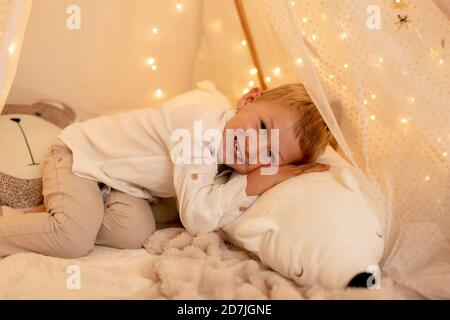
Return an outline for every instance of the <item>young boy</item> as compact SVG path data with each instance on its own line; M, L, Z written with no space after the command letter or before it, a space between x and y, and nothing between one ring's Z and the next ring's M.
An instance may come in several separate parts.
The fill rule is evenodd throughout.
M35 252L56 257L75 258L87 254L95 244L120 248L141 248L142 244L156 229L150 203L156 198L177 197L181 221L186 229L193 234L210 232L219 229L250 207L259 195L275 185L300 174L329 170L327 166L313 163L333 137L302 85L292 84L264 92L256 87L238 101L237 110L219 107L213 108L200 105L170 106L138 110L109 117L102 117L71 125L63 131L45 159L43 171L43 189L45 212L26 214L19 212L0 215L0 257L20 252ZM196 138L195 124L201 124L203 130L218 129L223 137L215 149L205 141L194 141L194 150L182 150L184 162L177 159L179 140L175 138L174 132L187 133ZM223 162L235 172L225 184L214 184ZM250 141L249 136L228 138L229 132L252 131L261 133L256 140ZM271 174L262 173L268 164L261 155L274 159L278 168ZM203 162L204 150L209 150L215 162ZM199 157L198 148L203 150Z

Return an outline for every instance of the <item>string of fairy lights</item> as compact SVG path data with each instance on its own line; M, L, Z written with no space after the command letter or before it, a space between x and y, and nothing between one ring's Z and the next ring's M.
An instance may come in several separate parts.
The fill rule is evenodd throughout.
M257 68L253 67L248 71L251 78L246 81L245 86L241 93L245 94L247 93L258 84L255 78L259 71ZM443 66L445 62L441 50L431 47L430 52L431 52L430 56L437 61L438 66ZM267 84L271 83L274 77L282 77L282 69L277 65L272 71L272 75L265 76L264 80ZM395 9L404 10L408 8L408 0L392 0L391 4ZM146 62L152 71L158 71L158 66L157 61L155 57L148 57ZM17 44L13 42L6 48L11 59L13 58L17 51ZM165 97L165 91L161 88L156 88L153 94L156 99L161 99ZM181 14L185 9L185 4L181 1L176 1L174 5L177 12ZM371 103L369 102L377 99L377 95L373 93L368 97L363 99L362 102L366 107ZM399 19L398 23L400 28L404 24L411 23L408 20L407 16L398 15ZM400 123L404 125L408 124L411 120L411 118L403 115L400 119ZM339 33L340 39L344 41L349 40L349 34L344 31ZM155 35L160 34L160 29L154 24L151 28L151 33ZM300 57L296 57L294 63L295 65L300 66L304 63L304 58ZM308 38L312 40L313 42L318 40L318 36L316 32L314 32ZM243 48L247 48L248 44L247 39L243 39L239 42ZM309 17L305 16L301 18L301 22L306 25L309 21ZM409 103L413 104L417 100L412 96L407 98ZM378 65L380 66L384 64L384 59L380 56L378 59ZM375 114L371 114L369 118L372 122L377 119ZM344 63L342 67L345 69L349 69L350 67L349 63ZM330 80L334 80L337 77L333 74L329 75ZM442 154L443 157L448 157L448 152L444 151ZM295 7L297 2L293 0L289 3ZM347 90L347 88L344 84L341 89ZM305 38L308 35L303 31L302 33ZM444 40L442 42L442 48L445 45Z
M445 46L445 40L442 38L441 45L441 50L429 46L422 38L419 30L415 29L420 41L427 47L430 47L431 56L436 62L438 66L443 66L445 62L442 52ZM408 8L408 0L391 0L391 4L394 9L403 10ZM409 26L410 22L407 15L399 15L396 16L398 20L396 23L400 29L405 24ZM363 98L362 102L365 107L369 106L371 100L376 100L377 96L374 92L367 97ZM402 115L399 120L401 125L407 125L413 118ZM313 32L308 39L314 42L318 40L318 34ZM347 32L341 32L340 37L342 41L348 40L349 36ZM406 101L413 105L416 101L416 98L410 95ZM378 62L378 66L381 67L385 62L383 57L380 56L377 58ZM443 150L441 153L442 158L448 158L449 154L448 151ZM305 25L310 21L305 15L300 21ZM370 121L376 121L377 119L376 114L370 114L369 117ZM433 178L429 175L425 175L424 180L427 184ZM303 60L300 56L296 60L296 65L302 65ZM342 67L347 70L351 67L348 63L344 63ZM329 74L329 79L333 80L337 77L333 74ZM291 1L290 3L294 8L296 5L296 1ZM303 37L307 38L307 34L303 31L302 32ZM436 138L438 143L442 141L441 137ZM348 89L344 84L341 89L346 90ZM402 74L407 75L406 70ZM440 203L440 199L438 199L436 203ZM322 18L326 19L323 14Z
M272 75L264 77L264 81L268 84L272 82L273 77L281 77L282 71L280 67L276 66L272 71ZM394 8L401 10L407 9L408 5L406 0L391 0ZM252 78L246 81L245 86L242 91L243 94L249 93L250 89L257 85L257 80ZM377 95L374 92L362 100L363 105L367 106L371 103L369 102L377 99ZM154 72L158 69L155 58L151 57L146 61ZM161 98L165 97L162 88L156 89L154 94L155 98ZM177 11L182 12L184 8L182 1L176 1L175 6ZM401 124L408 124L412 117L403 116L399 119ZM254 67L249 70L250 76L255 77L260 70ZM295 65L299 66L303 64L303 58L298 56L295 60ZM348 33L343 32L339 35L342 40L347 40L349 37ZM241 39L241 46L245 48L249 45L247 39ZM318 37L317 33L312 33L309 38L313 41L317 41ZM438 65L444 65L444 57L439 57L437 60ZM303 24L307 24L309 20L307 16L303 16L301 20ZM384 61L383 57L378 57L378 65L383 65ZM409 103L413 103L417 100L412 96L407 98ZM369 118L372 122L377 119L375 114L371 114ZM157 34L159 30L155 25L152 29L153 34ZM342 67L346 70L350 68L349 63L344 63ZM438 57L437 49L431 48L432 53L435 52L434 58ZM328 75L331 80L333 80L337 77L333 74ZM296 1L290 1L291 6L296 6ZM348 88L343 84L343 91ZM301 33L306 37L306 32Z
M249 74L253 77L246 82L246 86L242 91L243 94L249 93L250 89L257 85L257 80L253 79L260 71L254 67L249 70ZM158 70L158 66L154 57L147 57L147 65L149 65L152 71ZM157 88L154 92L153 96L157 99L161 99L165 97L163 89ZM185 9L183 2L177 1L175 5L176 10L181 13ZM282 72L280 67L276 66L273 70L273 77L281 77ZM151 30L154 35L159 34L159 28L156 26L152 26ZM248 42L246 39L242 39L240 43L242 47L246 48L248 46ZM267 83L272 83L272 76L266 76L263 80ZM303 59L299 58L296 63L301 64Z
M441 50L435 48L428 45L421 37L419 30L415 29L416 32L419 38L425 46L429 46L431 54L430 55L436 62L438 66L443 66L445 62L444 57L442 52L445 46L445 40L441 40ZM391 4L394 9L403 10L407 9L409 5L409 0L391 0ZM409 25L411 23L408 19L408 16L400 14L395 18L399 20L396 23L400 29L405 24ZM365 107L369 106L370 102L377 99L377 95L374 92L367 97L363 98L362 103ZM306 32L302 31L302 36L314 42L318 40L318 36L316 32L313 32L308 38ZM406 116L402 115L399 120L400 124L406 125L413 119L409 116ZM339 34L342 41L349 40L349 34L344 31ZM406 98L408 103L413 104L417 101L413 95ZM310 20L307 16L303 16L300 20L303 25L306 25ZM383 57L379 56L377 65L381 67L385 62ZM303 58L299 57L295 59L297 65L301 65L303 62ZM370 121L376 121L377 119L376 114L370 114L369 117ZM441 156L446 159L450 154L446 151L442 151ZM349 63L345 63L341 66L346 70L350 68ZM333 74L329 74L329 80L335 80L336 76ZM290 1L291 6L296 7L296 1ZM426 176L425 179L426 182L430 181L430 176ZM349 89L343 84L342 89L345 90ZM437 141L438 142L443 141L438 136ZM327 18L322 14L323 19ZM407 75L406 71L404 71L404 75Z
M408 7L407 0L392 0L394 7L402 10ZM434 58L438 58L437 60L439 65L444 65L444 57L439 57L439 53L437 49L431 47L431 56ZM147 63L151 68L151 70L155 71L159 68L154 57L150 57L147 59ZM17 49L15 43L11 43L7 48L9 55L14 55ZM182 1L176 1L175 6L176 10L181 13L184 9L184 5ZM254 87L255 85L255 81L249 79L247 87L243 89L243 93L248 92L249 88ZM273 76L280 77L282 72L280 67L275 67L272 72L273 72ZM155 89L155 96L161 98L163 95L163 89ZM159 28L156 26L151 26L151 32L155 35L159 33ZM303 63L303 59L299 56L295 61L295 65L300 65ZM255 68L250 69L250 75L255 76L259 71ZM348 33L342 32L340 36L342 40L346 40L348 37ZM248 43L246 39L243 39L241 42L242 47L247 47ZM272 80L271 76L266 76L264 80L269 84ZM311 40L316 41L318 36L314 32L311 36ZM305 16L301 19L304 24L308 23L308 17ZM346 69L349 69L349 64L346 63L342 66ZM380 56L378 59L381 64L385 61ZM296 1L290 1L291 5L294 6L296 5ZM330 74L330 78L334 78L334 74ZM364 100L364 104L367 104L367 100ZM410 98L413 102L415 98ZM303 31L304 37L306 35Z

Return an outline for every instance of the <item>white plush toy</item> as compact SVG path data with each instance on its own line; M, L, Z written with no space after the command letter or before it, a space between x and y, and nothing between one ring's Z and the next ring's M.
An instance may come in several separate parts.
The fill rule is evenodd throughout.
M35 207L41 204L43 200L42 191L42 164L51 144L55 141L61 130L76 121L76 114L71 108L59 102L47 101L30 105L22 104L7 104L0 115L0 206L6 206L21 209Z
M261 196L253 206L239 218L224 228L229 240L259 256L262 262L281 274L304 286L318 285L330 289L346 287L353 278L361 273L374 274L378 270L377 266L382 257L384 244L383 233L373 206L367 197L361 191L352 167L329 146L326 151L316 162L331 164L330 172L312 173L291 179L273 188ZM369 277L370 284L374 284L373 278Z

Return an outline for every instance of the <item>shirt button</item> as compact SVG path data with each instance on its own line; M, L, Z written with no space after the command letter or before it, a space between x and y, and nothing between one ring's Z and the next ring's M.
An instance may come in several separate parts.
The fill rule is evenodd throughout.
M246 211L247 208L242 206L242 207L239 208L239 211L242 212Z
M191 174L191 179L193 180L197 180L198 178L198 174Z

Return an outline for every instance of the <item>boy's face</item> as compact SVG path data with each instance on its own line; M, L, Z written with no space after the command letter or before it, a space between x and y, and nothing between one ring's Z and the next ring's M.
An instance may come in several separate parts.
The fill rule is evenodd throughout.
M222 151L225 156L227 153L231 156L231 162L227 157L225 162L229 167L242 174L246 174L264 165L268 165L266 160L270 157L275 158L277 153L278 165L281 166L300 162L302 158L302 154L298 140L294 133L294 129L297 117L295 113L287 107L280 104L275 101L254 101L261 95L262 91L260 88L254 88L237 102L238 113L232 119L227 122L223 135ZM244 140L234 139L226 139L227 133L227 129L247 131L249 129L258 133L266 129L267 134L266 138L261 139L259 134L256 135L258 139L250 139L247 135ZM273 129L278 129L279 139L274 139L275 137ZM250 159L251 155L255 156L251 162ZM260 155L268 156L263 159ZM279 147L271 145L277 143ZM244 146L241 146L245 140Z

